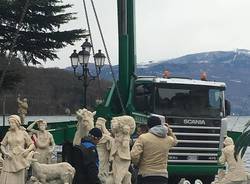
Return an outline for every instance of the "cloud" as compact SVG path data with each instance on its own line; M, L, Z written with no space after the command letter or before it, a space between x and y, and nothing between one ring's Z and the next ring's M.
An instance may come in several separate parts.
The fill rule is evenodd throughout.
M176 57L197 52L217 50L232 50L236 48L250 48L250 26L248 22L250 4L250 0L136 0L136 33L137 61L142 62L150 60L157 60ZM118 64L118 59L117 23L116 0L94 0L106 40L111 59L113 64ZM65 3L71 3L75 5L73 11L78 12L78 19L69 24L64 26L65 29L73 28L87 28L83 8L82 1L76 0L64 0ZM81 42L74 45L74 47L70 46L60 51L59 56L62 60L56 64L53 62L48 62L48 66L58 65L60 67L64 67L70 65L69 56L74 48L80 48ZM96 46L96 50L102 47L100 36L97 31L97 27L93 24L93 35L95 38L94 42ZM91 22L94 22L92 17Z

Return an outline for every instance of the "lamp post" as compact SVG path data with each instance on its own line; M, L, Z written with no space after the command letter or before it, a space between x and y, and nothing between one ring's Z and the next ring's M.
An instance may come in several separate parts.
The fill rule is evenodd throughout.
M100 51L102 50L98 50L98 53L94 54L94 62L97 70L97 74L95 76L91 74L88 67L90 55L90 52L92 47L91 43L88 42L88 39L86 39L84 43L81 45L82 49L78 54L76 50L74 50L70 57L72 67L74 70L74 76L78 78L78 80L82 80L83 82L83 107L86 108L87 102L87 88L92 80L96 80L94 79L100 74L101 70L101 69L104 65L105 59L106 58L104 54ZM81 68L79 72L78 68Z

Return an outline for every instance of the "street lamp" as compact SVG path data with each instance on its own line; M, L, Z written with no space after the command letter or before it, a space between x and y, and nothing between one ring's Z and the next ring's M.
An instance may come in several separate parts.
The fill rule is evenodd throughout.
M85 109L86 107L86 100L87 100L86 96L87 92L87 88L89 85L90 81L95 80L96 77L100 74L101 70L101 69L104 65L105 59L106 58L104 54L100 51L102 50L98 50L98 53L94 54L94 59L95 65L97 69L97 75L95 76L90 73L88 66L89 61L90 57L90 52L92 47L91 43L88 42L88 39L86 39L84 43L81 45L82 49L78 54L76 50L74 50L70 57L72 67L74 70L74 76L78 78L78 80L82 80L83 82L83 105ZM81 68L81 71L77 70L77 68Z
M95 65L97 66L98 70L99 74L100 73L100 69L104 66L105 58L106 58L104 54L100 52L102 51L101 50L98 50L98 54L97 52L94 56Z
M91 43L87 41L89 40L86 38L85 41L81 46L82 48L86 48L84 49L90 53L92 47L93 47Z
M78 53L77 55L76 50L74 50L70 57L71 61L71 64L75 72L76 67L77 69L78 63Z
M83 65L87 67L88 65L89 60L90 56L90 53L88 51L87 52L83 46L82 49L78 54L78 60L79 64L83 66Z

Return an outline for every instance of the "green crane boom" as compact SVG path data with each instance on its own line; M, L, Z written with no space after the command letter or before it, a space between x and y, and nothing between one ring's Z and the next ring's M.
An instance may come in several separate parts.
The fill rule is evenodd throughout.
M128 100L130 92L130 85L131 78L135 71L136 62L135 41L135 20L134 16L135 12L135 0L117 0L118 16L118 26L119 48L119 76L118 87L121 97L123 103L125 107L128 105ZM107 96L105 100L102 104L97 107L97 116L105 117L108 119L115 115L124 113L121 108L120 102L119 102L117 93L114 84ZM128 113L127 108L125 108L126 113Z
M136 60L135 51L135 33L134 8L134 0L119 0L117 1L118 7L118 22L119 44L119 89L120 89L123 101L125 103L127 102L130 82L131 77L135 71Z

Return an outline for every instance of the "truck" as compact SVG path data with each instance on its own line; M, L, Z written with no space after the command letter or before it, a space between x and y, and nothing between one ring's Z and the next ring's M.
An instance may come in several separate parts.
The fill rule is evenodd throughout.
M135 21L134 17L135 13L135 0L117 0L118 12L119 52L119 80L114 82L102 103L97 108L97 117L103 117L109 120L113 117L125 114L132 115L135 119L136 123L146 123L149 116L153 114L164 116L168 123L177 137L179 143L170 151L168 159L169 183L178 183L182 177L194 182L198 178L204 183L211 183L219 168L224 167L217 162L219 157L227 131L226 125L224 118L230 114L230 104L225 98L225 91L226 87L225 83L221 82L174 77L165 78L157 76L136 76L135 30Z
M228 103L225 99L225 83L219 82L196 80L192 79L174 78L142 77L135 80L135 86L132 101L134 109L131 113L137 123L145 123L147 117L152 114L163 115L166 119L166 121L173 130L178 140L178 144L170 150L169 157L168 156L170 183L178 183L182 177L194 182L197 178L206 183L211 183L218 169L223 167L218 162L218 158L223 145L223 140L227 133L226 122L225 124L224 118L229 114Z

